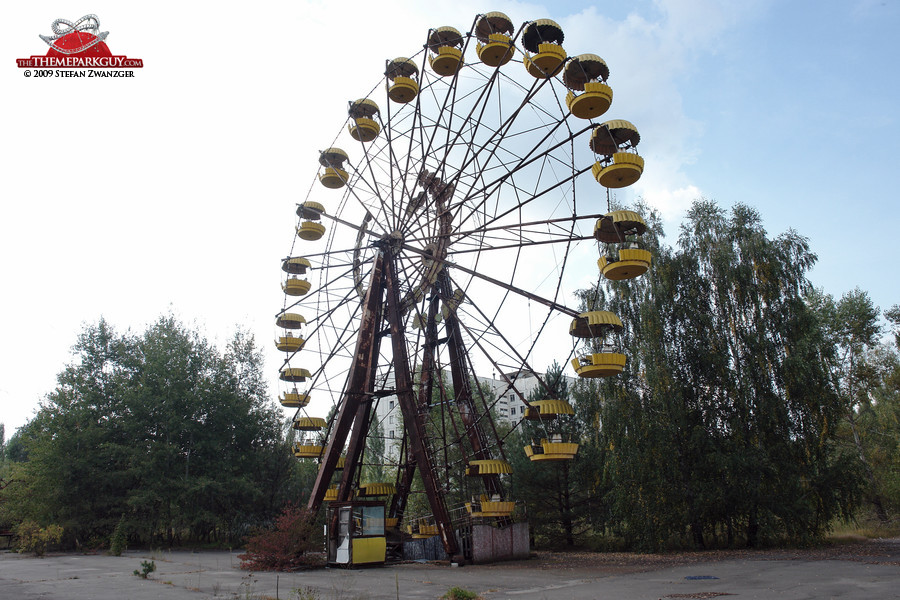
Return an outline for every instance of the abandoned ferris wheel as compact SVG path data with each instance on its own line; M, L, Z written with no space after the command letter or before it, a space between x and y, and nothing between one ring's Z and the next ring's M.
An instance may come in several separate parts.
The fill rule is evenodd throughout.
M516 26L504 13L492 12L476 16L468 34L448 26L429 30L418 55L386 61L383 77L363 98L348 103L346 128L320 152L318 180L297 208L296 236L283 263L285 304L276 317L278 349L283 352L281 405L296 409L293 427L301 433L294 455L318 461L318 473L307 507L344 507L347 517L333 516L329 560L358 563L384 561L385 530L409 537L438 536L448 556L462 555L448 494L463 485L470 494L464 513L468 518L508 523L516 506L505 490L511 467L504 447L490 411L496 399L479 385L478 370L499 373L503 394L518 397L527 408L525 417L538 421L547 436L523 448L531 461L566 461L577 455L578 443L554 433L554 418L575 411L567 401L551 397L551 386L537 378L547 397L531 403L514 374L535 372L563 317L573 341L572 369L580 377L607 377L622 372L627 357L614 343L622 321L606 311L578 312L565 304L564 280L580 244L604 244L598 264L603 277L615 280L634 278L648 270L652 257L639 243L646 226L637 212L611 209L601 190L629 186L640 178L645 163L636 149L641 137L630 121L600 121L613 102L607 63L596 54L566 55L562 27L546 18ZM393 481L363 481L368 436L384 434L373 424L385 399L396 401L402 416ZM355 504L382 524L359 534L354 557L336 558L348 538ZM424 493L431 514L404 522L408 499L413 491ZM335 406L330 419L306 414L311 397L330 397Z

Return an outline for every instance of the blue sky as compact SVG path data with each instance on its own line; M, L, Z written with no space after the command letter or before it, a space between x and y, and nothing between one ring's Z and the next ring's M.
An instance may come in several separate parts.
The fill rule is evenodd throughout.
M813 2L770 5L764 12L733 27L713 52L700 55L683 84L685 113L700 124L697 160L684 166L686 175L708 196L726 204L742 202L758 208L770 233L792 227L808 237L820 260L812 275L813 282L837 296L858 285L884 308L900 301L892 260L898 255L893 244L898 218L896 186L900 164L900 125L898 121L898 77L894 63L900 53L896 32L900 10L896 2Z
M0 419L9 431L23 424L53 385L83 324L105 317L119 329L139 331L169 309L222 345L237 325L251 331L265 349L275 391L274 313L282 306L279 265L292 240L293 210L315 177L317 152L328 145L344 122L346 103L376 86L386 58L415 53L429 27L452 25L465 32L478 12L501 9L516 23L549 16L564 26L568 53L597 53L609 62L615 98L610 118L628 118L642 131L641 153L648 162L643 179L621 196L626 203L639 194L663 212L670 244L690 200L703 196L727 206L740 202L756 207L771 235L793 227L808 238L819 259L811 281L836 296L860 286L884 309L900 301L896 280L897 180L900 169L900 83L895 63L900 54L900 6L896 0L827 2L800 1L646 0L631 2L481 3L275 1L130 4L101 0L85 4L54 0L10 6L7 17L11 27L0 40L3 109L0 113L0 177L4 210L2 254L4 344L0 356ZM25 79L14 59L47 52L37 34L47 34L54 18L75 19L96 12L113 53L143 58L146 67L130 80Z

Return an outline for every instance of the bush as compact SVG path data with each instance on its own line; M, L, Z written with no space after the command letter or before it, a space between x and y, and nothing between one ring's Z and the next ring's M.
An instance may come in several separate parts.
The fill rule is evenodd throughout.
M300 508L293 504L289 504L283 510L280 516L276 519L274 529L262 532L247 539L247 553L239 555L241 568L250 570L289 571L311 563L308 553L318 547L320 543L315 518L315 514L305 508Z
M122 515L114 530L110 539L110 547L109 554L115 556L121 556L121 555L125 549L127 540L124 529L124 515Z
M142 567L141 571L135 570L133 572L134 575L139 577L143 579L147 579L149 574L156 571L155 561L150 561L141 561L141 567Z
M32 521L24 521L17 527L16 532L18 539L18 552L31 552L38 556L43 556L49 548L51 546L60 542L63 534L63 528L58 525L52 525L42 528L36 523Z

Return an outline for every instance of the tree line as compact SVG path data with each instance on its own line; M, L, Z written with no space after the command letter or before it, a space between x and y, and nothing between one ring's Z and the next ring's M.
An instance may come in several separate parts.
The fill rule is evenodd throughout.
M623 375L566 386L556 365L547 375L559 396L574 400L576 414L565 427L571 438L581 443L576 460L553 467L517 457L515 486L540 537L559 544L610 543L639 550L811 542L822 537L837 521L870 515L887 524L900 504L900 306L884 313L895 335L884 342L879 310L864 291L854 290L837 299L813 287L806 276L817 259L806 239L793 230L775 237L768 236L756 211L741 204L726 212L713 201L695 201L687 215L674 248L660 243L661 222L646 206L639 209L650 216L650 232L643 237L654 255L653 267L642 277L581 291L583 310L611 310L623 320L622 346L629 359ZM518 444L532 435L525 426Z
M892 522L900 502L900 305L881 313L864 291L856 289L837 299L811 285L807 275L817 259L805 238L793 230L769 237L757 212L741 204L727 210L705 199L692 204L674 245L663 244L659 216L641 205L651 229L642 237L655 258L651 270L639 279L604 284L578 293L583 310L610 310L624 321L620 343L629 360L619 377L569 382L557 363L545 374L555 396L575 404L576 414L556 423L567 439L581 444L574 461L531 464L520 448L543 436L537 425L525 423L505 439L514 470L510 483L511 497L525 502L538 544L651 550L814 542L838 521L870 515L879 522ZM140 334L119 334L104 320L85 327L74 347L73 361L59 374L56 389L44 399L35 417L0 448L0 530L26 522L32 527L62 526L67 546L104 547L118 526L133 544L240 543L255 527L271 523L286 504L307 498L317 466L292 457L293 432L266 388L261 354L251 335L238 331L222 352L172 316L163 316ZM367 454L370 458L383 453L383 439L375 432ZM389 468L373 466L379 478L390 478Z
M290 453L290 435L285 430L280 410L268 399L261 354L250 335L238 331L221 354L209 342L171 316L163 316L140 335L119 334L104 320L84 328L73 349L74 359L59 375L56 389L43 400L35 417L17 432L3 448L3 479L11 483L1 492L0 521L5 528L22 522L63 526L65 545L86 548L104 546L118 524L134 543L154 545L213 542L238 544L254 527L271 521L287 500L295 499L307 485L311 467L298 464Z

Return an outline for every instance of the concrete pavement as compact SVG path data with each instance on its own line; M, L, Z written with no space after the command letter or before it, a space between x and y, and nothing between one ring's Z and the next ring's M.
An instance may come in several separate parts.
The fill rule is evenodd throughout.
M549 567L536 561L455 568L443 565L409 564L367 569L318 569L295 573L250 573L240 570L236 552L132 551L120 557L68 554L36 558L10 553L0 553L0 600L198 600L203 599L278 600L432 599L439 598L455 585L490 599L620 599L709 598L734 595L735 599L900 599L900 543L894 556L847 556L836 559L776 557L762 553L757 557L699 562L640 572L628 567L566 567L564 559ZM131 574L151 559L158 569L145 581Z

